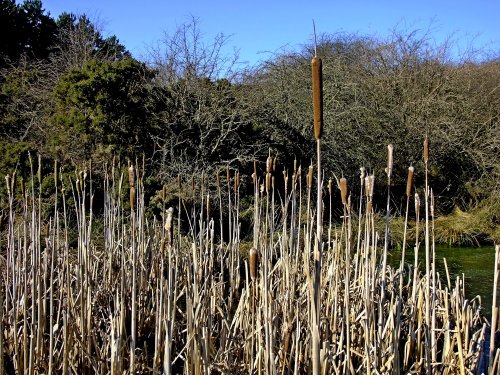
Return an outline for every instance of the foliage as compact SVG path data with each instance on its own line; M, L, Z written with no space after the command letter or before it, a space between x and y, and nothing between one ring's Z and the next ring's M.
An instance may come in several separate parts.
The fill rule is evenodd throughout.
M48 140L50 149L60 160L70 160L74 165L87 160L107 160L114 155L120 155L124 157L133 157L140 154L148 147L149 137L146 104L148 93L144 83L150 76L143 64L131 59L112 62L90 61L81 69L74 69L61 79L54 90L55 107L49 119L52 137Z
M9 61L17 61L24 53L32 58L44 58L48 56L51 51L56 39L56 33L57 27L55 21L43 9L41 0L26 0L22 3L18 4L13 0L0 0L0 35L2 35L0 43L0 67L2 67Z
M203 170L208 174L225 166L251 172L253 159L262 160L270 153L288 168L295 159L304 166L315 156L312 126L310 60L314 53L312 44L277 53L258 66L245 70L240 69L237 52L225 54L228 37L220 33L210 40L203 36L198 20L193 18L162 39L152 51L147 64L134 60L115 36L107 37L97 23L86 16L64 13L56 20L46 13L40 0L27 0L20 4L7 0L0 0L0 30L5 37L0 42L0 129L3 147L24 148L79 166L86 160L109 161L112 157L145 160L150 170L147 193L151 195L180 174L184 181ZM422 159L422 142L426 136L430 138L431 152L429 178L437 202L436 215L479 210L500 192L500 90L500 60L495 55L486 60L468 58L450 60L449 44L436 45L426 32L397 30L386 39L351 34L323 34L318 37L317 53L323 60L325 127L322 142L326 178L344 175L352 186L359 182L359 168L363 166L376 175L378 185L385 184L386 145L394 144L393 197L401 197L405 191L407 167L413 164L417 181L421 187L425 168ZM376 188L375 205L383 205L385 191ZM10 173L8 162L0 165L2 174ZM497 207L490 204L492 216L498 216ZM352 189L353 200L359 192Z

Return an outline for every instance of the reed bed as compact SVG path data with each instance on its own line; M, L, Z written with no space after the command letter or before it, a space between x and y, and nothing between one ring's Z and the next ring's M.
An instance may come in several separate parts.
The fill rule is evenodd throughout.
M93 211L94 191L90 164L67 181L62 178L56 163L53 174L55 193L52 214L43 217L40 165L27 187L12 175L5 180L9 188L9 207L2 223L0 258L1 279L0 290L0 373L124 374L129 373L196 374L300 374L317 372L323 374L398 374L405 373L468 374L478 372L489 324L481 314L480 299L466 299L463 279L438 274L435 269L432 189L424 185L424 200L415 195L409 177L407 199L415 202L418 216L421 201L425 202L424 217L415 219L422 227L414 237L415 258L395 269L387 265L388 236L377 232L374 223L374 176L361 169L360 183L350 185L345 179L338 179L342 217L335 217L331 208L337 203L335 181L324 184L311 166L306 174L296 164L289 170L277 170L275 160L269 158L262 169L255 163L252 178L254 188L251 250L245 254L240 217L240 172L227 169L225 178L218 172L212 185L205 174L188 181L178 180L178 200L170 207L164 206L161 219L146 215L143 181L144 169L136 163L123 167L112 165L105 171L103 229L95 229L96 215ZM500 363L493 339L489 352L493 374ZM352 202L349 188L362 191L360 202ZM386 172L389 185L392 168L392 148ZM426 261L426 273L418 272L418 262ZM319 188L325 195L314 204ZM340 220L343 224L336 230L332 224ZM491 268L498 278L498 266Z

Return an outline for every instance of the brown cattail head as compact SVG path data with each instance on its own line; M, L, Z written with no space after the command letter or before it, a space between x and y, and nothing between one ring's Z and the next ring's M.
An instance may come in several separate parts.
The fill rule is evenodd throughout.
M331 197L332 193L332 179L330 178L328 182L328 188L329 194Z
M240 184L240 174L238 170L235 175L234 184L234 192L236 193L238 191Z
M388 155L386 172L389 179L392 175L393 165L393 145L391 144L390 143L387 147L388 151Z
M134 169L133 165L130 165L128 169L129 185L131 187L135 187L135 176Z
M406 195L409 197L411 194L412 185L414 172L414 167L412 166L411 165L408 169L408 174L406 191Z
M270 156L267 158L266 167L266 171L267 173L271 173L272 169L272 158Z
M310 188L312 187L313 175L313 169L314 171L313 165L310 165L309 168L307 176L307 187Z
M56 159L54 162L54 181L55 187L57 190L58 184L58 164Z
M429 141L427 137L426 137L424 141L424 162L426 163L428 162L429 154Z
M347 180L343 177L342 177L339 182L339 186L341 191L341 196L342 202L345 206L347 203Z
M135 183L134 168L131 164L128 169L129 182L130 190L130 204L131 210L134 210L135 206Z
M321 59L315 56L311 61L312 71L312 81L313 101L314 123L314 135L317 140L321 139L323 128L323 90L322 67L322 63Z
M258 251L254 248L253 247L250 251L249 255L250 275L252 280L256 280L255 279L257 276L258 255Z
M226 168L226 176L227 182L229 185L230 177L230 172L229 165L227 165Z

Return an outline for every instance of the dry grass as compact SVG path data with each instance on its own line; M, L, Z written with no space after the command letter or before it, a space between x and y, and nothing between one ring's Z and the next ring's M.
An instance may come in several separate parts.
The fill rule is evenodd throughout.
M254 234L250 261L241 251L238 174L218 179L218 191L208 191L207 176L199 176L195 189L179 184L180 197L191 193L197 203L190 207L181 197L176 207L166 210L161 221L146 218L140 167L132 166L128 169L114 167L106 172L104 226L102 233L94 229L95 218L91 207L93 194L90 169L77 173L72 184L56 179L58 191L71 189L75 208L71 213L64 198L47 221L41 219L39 176L33 178L33 188L24 192L18 202L11 191L9 218L5 218L0 251L2 331L0 345L0 372L38 374L46 373L105 374L139 373L192 374L304 374L313 371L311 345L315 328L320 348L321 374L375 373L475 373L481 358L487 325L475 300L466 301L462 279L442 281L433 266L433 217L428 215L430 241L426 246L420 243L423 229L413 242L418 254L430 253L429 271L423 274L410 266L393 269L384 263L387 249L375 225L370 176L361 178L366 194L357 207L359 222L351 221L353 205L348 194L342 194L344 211L341 225L336 231L331 223L340 218L323 218L328 228L321 238L322 252L320 274L316 280L314 252L317 209L314 204L315 188L299 173L300 167L284 174L272 168L254 172ZM70 226L78 228L76 246L71 248L67 237ZM273 181L284 176L287 181L279 199ZM123 197L133 182L134 193L130 195L132 209L124 207ZM227 207L228 216L213 217L210 207ZM227 189L227 200L222 201L221 189ZM222 241L218 231L227 234L228 241ZM129 184L124 183L129 172Z

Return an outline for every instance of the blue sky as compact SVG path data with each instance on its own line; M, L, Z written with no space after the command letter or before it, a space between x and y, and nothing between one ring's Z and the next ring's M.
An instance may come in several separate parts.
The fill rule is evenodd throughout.
M342 32L383 37L389 35L394 28L410 31L417 29L430 32L431 37L439 44L450 37L454 40L459 51L455 50L456 55L471 47L489 50L499 55L500 49L500 0L387 1L336 0L324 1L311 0L305 1L239 0L180 0L144 0L140 1L122 0L43 0L44 7L55 18L62 12L85 13L93 20L98 20L103 27L105 35L114 34L138 59L146 59L148 47L155 44L166 33L173 33L177 26L189 20L191 16L198 18L201 31L209 42L219 32L231 37L227 45L227 54L235 48L239 50L240 60L251 65L270 57L270 53L286 48L291 49L312 40L312 19L315 20L317 32Z

